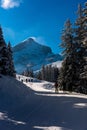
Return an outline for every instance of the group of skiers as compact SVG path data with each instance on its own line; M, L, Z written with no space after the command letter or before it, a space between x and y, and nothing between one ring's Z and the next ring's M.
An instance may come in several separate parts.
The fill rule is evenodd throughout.
M33 79L26 79L28 78L24 79L22 79L19 75L18 78L21 82L27 82L25 83L29 82L33 82Z

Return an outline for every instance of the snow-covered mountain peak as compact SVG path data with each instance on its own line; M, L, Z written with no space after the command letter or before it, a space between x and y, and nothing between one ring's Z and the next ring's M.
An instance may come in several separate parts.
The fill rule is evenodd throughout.
M17 45L13 48L14 60L15 65L17 72L21 72L26 69L27 65L28 65L28 66L32 64L33 68L32 69L36 71L36 70L40 69L42 65L45 65L50 63L55 62L62 59L62 57L58 54L54 54L51 49L50 47L43 45L37 42L36 41L35 39L31 37L30 39L30 37L28 38Z
M26 39L22 42L25 42L32 43L36 42L35 38L34 37L30 37Z
M38 52L36 53L41 52L45 54L46 52L46 54L48 53L52 53L52 51L50 47L43 45L42 45L35 41L35 39L31 37L28 38L15 46L13 49L14 52L22 51L23 50L27 51L28 50L31 54L32 50L34 54L35 51L35 53Z

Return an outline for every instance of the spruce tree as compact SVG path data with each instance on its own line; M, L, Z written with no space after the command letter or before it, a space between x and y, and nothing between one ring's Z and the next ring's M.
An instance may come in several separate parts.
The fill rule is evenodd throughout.
M2 29L0 25L0 73L6 75L8 74L8 63L9 65L8 60L8 53L6 44L4 39Z
M82 22L83 30L82 34L83 38L82 41L84 50L83 55L83 59L84 63L83 61L83 68L82 66L80 75L81 79L81 84L83 88L84 89L85 89L86 94L87 92L87 1L85 4L85 8L83 10L83 15Z
M75 26L73 30L70 21L68 20L65 25L65 29L63 30L62 37L62 41L61 46L63 49L64 60L62 64L62 68L60 70L60 74L58 80L61 84L62 85L64 90L70 90L70 92L73 88L74 92L76 89L81 92L87 93L87 2L85 3L85 7L83 10L82 7L79 3L77 14L78 14L78 16L75 22Z
M73 89L74 83L73 81L76 76L76 72L74 71L76 71L75 62L75 57L74 53L75 49L74 39L73 32L72 24L71 24L70 20L67 20L65 24L65 29L63 30L62 37L62 41L61 46L63 49L63 56L65 57L63 63L62 62L62 67L60 71L59 82L61 82L61 86L62 85L64 90L67 90L72 91Z
M77 52L77 56L76 54L77 58L78 66L78 71L79 75L78 76L79 86L81 89L84 88L84 84L85 85L82 77L84 69L85 63L86 65L86 60L85 56L87 55L86 49L86 45L84 45L87 35L87 16L86 11L87 13L87 8L86 8L83 10L81 5L79 3L78 10L78 18L76 19L75 26L76 24L75 33L75 41L78 47Z
M9 75L15 77L15 69L13 61L13 54L10 42L8 44L7 50L8 48L8 59L9 63L8 72Z

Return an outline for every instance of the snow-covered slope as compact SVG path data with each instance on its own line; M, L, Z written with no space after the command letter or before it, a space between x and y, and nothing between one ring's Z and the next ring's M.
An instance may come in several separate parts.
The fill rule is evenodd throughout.
M30 89L25 86L25 85L13 78L8 76L6 77L7 76L2 76L2 78L0 78L0 107L4 106L2 107L6 108L5 107L8 109L13 108L13 110L15 106L15 108L22 105L26 102L28 102L26 101L30 98L29 91L30 93Z
M34 80L33 82L25 82L26 77L21 76L20 79L20 81L17 81L16 79L9 77L2 76L2 78L0 78L0 130L36 130L34 129L41 130L87 130L87 96L74 93L64 93L60 91L59 94L55 94L51 83L46 83L48 82L43 81L39 81L35 79ZM24 82L24 85L21 81L22 78ZM19 76L16 77L19 79Z
M58 61L48 64L49 66L50 64L54 67L55 65L57 68L61 68L62 64L62 61Z
M13 49L14 61L16 69L17 72L21 72L27 68L27 67L31 67L33 70L37 70L41 68L42 65L44 65L54 62L63 60L62 59L62 57L58 54L54 54L51 49L50 47L42 45L38 43L32 38L27 38L29 39L25 40L19 44L14 47Z

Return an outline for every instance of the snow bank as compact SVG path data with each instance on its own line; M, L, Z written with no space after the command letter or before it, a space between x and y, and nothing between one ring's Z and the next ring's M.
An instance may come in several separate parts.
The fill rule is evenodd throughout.
M0 78L0 107L1 109L10 111L11 110L15 111L17 109L25 105L26 104L28 104L28 100L30 99L32 95L34 95L31 89L25 85L21 82L20 82L14 78L8 76L4 77L6 76L2 76L2 78Z
M55 91L54 88L54 83L41 80L35 79L37 78L28 77L21 75L17 75L16 78L17 76L17 80L22 81L23 81L24 84L30 88L35 91L42 92L54 92ZM27 83L26 81L27 78ZM20 77L20 78L19 79L19 77Z
M39 81L35 79L33 82L25 82L27 77L22 77L24 81L22 84L21 78L17 80L21 80L19 81L16 80L16 79L9 77L2 76L2 78L0 78L0 130L36 130L34 129L41 130L87 130L87 96L85 95L73 93L64 92L64 93L60 91L58 94L55 94L54 92L54 88L52 87L53 83L51 83L43 81Z

